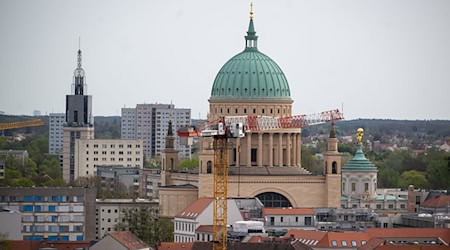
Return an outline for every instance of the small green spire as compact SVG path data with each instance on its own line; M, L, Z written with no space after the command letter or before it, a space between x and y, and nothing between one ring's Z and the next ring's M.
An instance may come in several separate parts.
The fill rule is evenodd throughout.
M244 50L248 51L250 50L257 51L257 42L258 36L256 36L256 32L254 27L253 18L253 4L251 3L250 17L249 28L248 26L247 36L245 36L246 42L246 49Z

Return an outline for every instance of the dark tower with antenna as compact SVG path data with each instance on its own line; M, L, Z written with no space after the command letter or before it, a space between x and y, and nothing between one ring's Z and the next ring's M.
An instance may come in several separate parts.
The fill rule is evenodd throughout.
M77 53L77 67L74 72L71 95L66 95L66 122L63 131L63 179L67 182L75 180L82 175L78 170L75 157L75 141L78 139L94 139L94 124L92 112L92 96L87 95L87 89L85 72L82 66L82 52L80 48Z
M72 94L66 96L66 120L67 126L72 127L93 127L92 110L92 96L87 95L87 89L85 72L82 66L82 52L79 48L77 55L77 67L74 72L72 88Z

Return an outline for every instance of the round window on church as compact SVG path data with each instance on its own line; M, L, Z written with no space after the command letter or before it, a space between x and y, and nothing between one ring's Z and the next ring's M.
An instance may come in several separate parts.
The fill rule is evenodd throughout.
M265 192L267 193L263 193L256 196L264 205L264 207L280 208L285 207L292 207L292 205L288 199L284 196L278 193L270 192Z

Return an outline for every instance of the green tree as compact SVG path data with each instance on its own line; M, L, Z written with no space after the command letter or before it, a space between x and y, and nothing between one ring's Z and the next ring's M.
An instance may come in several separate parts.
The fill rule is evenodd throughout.
M309 171L313 174L323 174L323 168L321 164L321 161L313 154L312 149L304 146L302 146L301 155L301 161L302 167L306 168Z
M400 187L405 188L406 188L410 185L414 185L414 187L419 188L429 188L430 185L424 173L416 171L417 170L410 170L412 171L407 171L403 172L400 178Z
M61 186L65 186L67 185L65 181L64 181L61 176L61 178L50 180L46 181L42 183L43 186L54 187Z
M8 238L8 233L2 233L4 234L0 234L0 249L3 250L10 250L12 249L12 245L10 240Z
M342 153L343 152L347 152L351 154L352 155L354 155L356 151L355 152L355 147L353 145L345 144L340 143L339 145L338 143L338 151Z
M157 208L143 208L139 209L133 208L122 211L124 214L124 222L120 222L115 225L115 231L121 231L128 230L150 245L154 245L160 242L165 241L173 241L173 224L170 220L161 218L158 217Z
M427 178L433 189L449 189L450 187L450 177L449 160L443 159L437 159L432 161L428 164L426 172L427 174Z
M48 176L52 179L56 179L62 177L62 174L59 159L55 156L46 156L42 163L39 166L39 174L43 176Z
M26 177L20 177L12 182L13 184L13 186L20 187L31 187L36 185L32 180Z
M396 171L390 168L379 168L378 177L378 186L381 188L395 188L399 187L400 178L400 174Z
M185 169L191 169L198 168L199 164L199 163L198 159L193 158L191 159L184 159L179 162L178 167L180 170Z

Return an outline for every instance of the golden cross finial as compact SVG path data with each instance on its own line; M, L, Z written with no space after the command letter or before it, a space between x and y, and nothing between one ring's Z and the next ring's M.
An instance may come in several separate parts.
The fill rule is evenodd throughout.
M253 17L253 13L254 15L253 8L253 4L251 1L250 6L250 18L252 21Z

